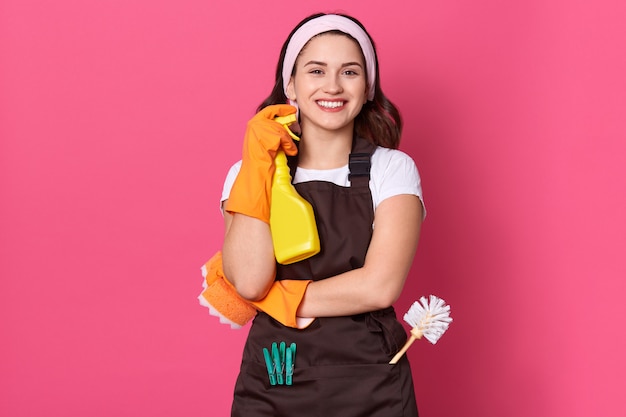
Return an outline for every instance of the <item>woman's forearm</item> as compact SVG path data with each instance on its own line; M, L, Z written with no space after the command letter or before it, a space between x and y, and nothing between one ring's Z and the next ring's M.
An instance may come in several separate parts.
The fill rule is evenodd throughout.
M318 317L352 315L380 309L391 306L400 295L412 264L419 238L422 220L422 205L417 197L409 195L400 195L387 200L380 205L376 213L376 224L370 246L367 253L364 266L333 277L310 283L298 311L299 317Z
M225 218L226 232L222 250L224 274L243 298L254 301L258 300L264 297L275 278L275 260L269 224L255 218L240 214L233 215L226 213Z

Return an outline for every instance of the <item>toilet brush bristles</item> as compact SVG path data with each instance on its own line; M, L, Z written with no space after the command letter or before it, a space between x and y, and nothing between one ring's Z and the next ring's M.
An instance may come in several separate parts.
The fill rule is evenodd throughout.
M422 296L419 301L415 301L403 318L412 327L409 338L403 347L394 357L389 363L393 364L397 363L415 340L424 337L434 345L447 329L452 319L450 316L450 306L446 304L443 300L431 294L428 300Z
M416 329L428 340L434 345L447 329L452 319L450 316L450 306L445 304L445 301L435 296L431 295L428 302L425 297L421 297L419 302L415 302L404 316L405 322L414 328L412 331Z

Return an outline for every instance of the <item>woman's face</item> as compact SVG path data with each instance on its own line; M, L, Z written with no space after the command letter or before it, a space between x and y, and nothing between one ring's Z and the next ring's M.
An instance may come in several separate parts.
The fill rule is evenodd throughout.
M311 39L301 52L296 62L295 76L292 76L287 88L288 97L297 102L300 112L300 122L303 129L315 128L326 131L338 131L346 129L353 129L354 121L367 99L366 71L363 57L358 43L348 37L338 34L324 34Z

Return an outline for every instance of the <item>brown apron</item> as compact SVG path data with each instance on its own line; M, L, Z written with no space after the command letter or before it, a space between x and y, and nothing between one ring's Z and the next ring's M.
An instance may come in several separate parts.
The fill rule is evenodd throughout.
M235 388L232 417L335 417L413 417L418 416L410 367L405 355L397 365L388 365L390 360L406 341L406 333L397 319L393 307L382 310L350 316L317 318L310 326L302 330L285 327L266 314L260 312L253 321L244 350L241 368ZM374 214L369 182L370 157L376 147L362 139L356 139L350 157L350 187L341 187L329 182L313 181L294 185L299 193L313 205L322 249L318 255L294 264L277 266L277 279L304 279L321 280L363 266L372 233ZM295 341L297 345L292 385L270 385L262 350L282 340L288 345Z

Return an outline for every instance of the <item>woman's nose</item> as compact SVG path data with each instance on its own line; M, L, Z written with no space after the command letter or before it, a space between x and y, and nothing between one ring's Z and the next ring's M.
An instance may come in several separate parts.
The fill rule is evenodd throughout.
M336 76L332 75L326 78L326 82L324 86L324 91L331 94L338 94L344 91L341 85L341 81L338 75Z

